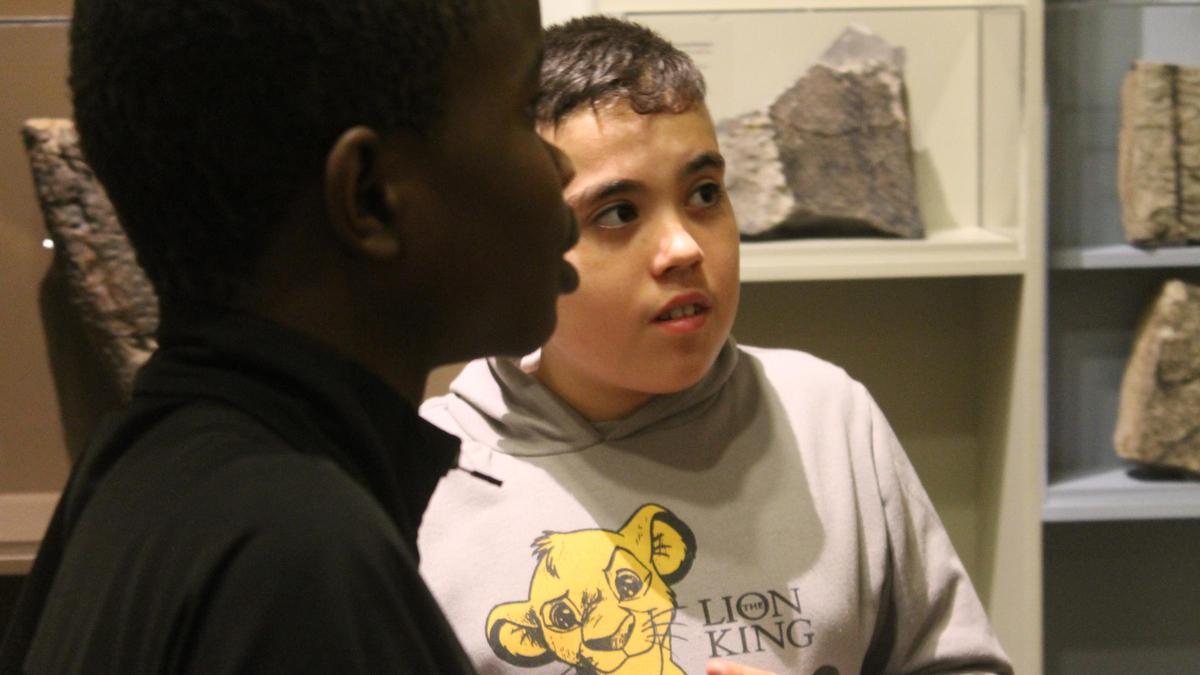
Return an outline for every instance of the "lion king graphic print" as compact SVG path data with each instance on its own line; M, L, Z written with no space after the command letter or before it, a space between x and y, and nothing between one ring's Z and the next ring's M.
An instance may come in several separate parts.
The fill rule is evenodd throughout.
M641 506L619 530L592 529L567 532L546 532L532 543L537 563L531 579L528 598L494 606L486 620L487 643L502 660L518 666L535 667L558 661L582 673L614 673L622 675L680 674L684 672L671 658L671 627L678 607L672 586L688 574L697 552L694 532L667 509L654 503Z

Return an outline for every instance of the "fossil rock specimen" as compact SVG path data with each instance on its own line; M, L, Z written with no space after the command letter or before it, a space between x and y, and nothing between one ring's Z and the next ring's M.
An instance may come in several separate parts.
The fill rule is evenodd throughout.
M1121 93L1121 126L1119 136L1119 193L1121 198L1123 223L1127 239L1134 244L1151 247L1200 243L1200 68L1137 61L1125 77Z
M917 206L909 122L903 78L904 53L865 29L852 25L832 44L813 66L764 111L756 111L719 123L718 134L723 151L727 156L729 190L744 238L883 235L918 239L924 232Z
M103 369L124 396L128 396L134 375L156 346L155 333L158 322L158 303L153 289L141 268L105 192L82 157L73 122L61 119L34 119L26 122L22 130L31 165L36 190L49 234L55 245L55 266L65 282L68 298L85 326L88 339L99 355Z
M1200 473L1200 287L1172 279L1167 282L1139 328L1122 386L1118 421L1114 439L1118 454L1125 458L1149 464L1179 468Z
M785 177L774 127L768 115L761 111L754 111L731 119L723 120L716 125L721 150L726 162L726 187L736 210L740 231L745 235L760 235L785 222L795 207L795 199Z

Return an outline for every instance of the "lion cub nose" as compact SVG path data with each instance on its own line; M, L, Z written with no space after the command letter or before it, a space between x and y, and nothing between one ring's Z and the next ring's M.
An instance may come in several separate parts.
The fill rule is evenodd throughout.
M613 651L623 649L631 637L635 622L633 617L627 615L614 632L608 635L601 637L586 639L584 641L585 646L592 650L601 651Z

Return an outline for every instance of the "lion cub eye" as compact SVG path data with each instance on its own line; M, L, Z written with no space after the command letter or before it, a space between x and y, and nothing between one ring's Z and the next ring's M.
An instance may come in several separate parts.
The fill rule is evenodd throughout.
M614 581L615 590L620 600L627 600L636 596L641 590L643 586L643 581L633 570L623 569L616 574Z
M552 607L549 614L551 623L554 627L560 630L567 630L576 626L578 621L573 608L564 602L559 602Z

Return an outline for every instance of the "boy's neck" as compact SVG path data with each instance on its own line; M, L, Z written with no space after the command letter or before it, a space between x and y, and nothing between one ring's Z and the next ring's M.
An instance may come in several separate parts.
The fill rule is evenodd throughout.
M545 386L591 423L608 422L626 418L652 398L654 394L621 388L574 372L567 372L567 368L560 366L544 348L536 370L532 374Z

